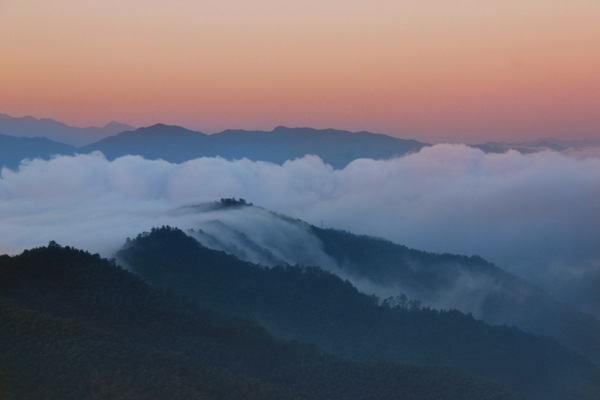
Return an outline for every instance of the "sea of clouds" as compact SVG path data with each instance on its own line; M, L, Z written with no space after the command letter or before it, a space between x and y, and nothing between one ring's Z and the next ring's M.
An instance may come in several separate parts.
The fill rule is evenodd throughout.
M490 154L462 145L439 144L402 157L383 161L358 159L342 170L335 170L315 156L306 156L281 165L245 160L229 161L219 158L201 158L180 164L146 160L138 156L126 156L110 162L100 153L57 157L49 161L37 160L23 162L17 171L3 169L0 176L0 253L16 254L24 249L45 245L51 240L110 257L129 238L155 226L170 225L186 230L203 226L216 218L180 212L182 207L228 198L243 198L256 205L316 225L380 237L421 250L481 256L506 269L558 292L573 293L573 288L600 276L600 158L594 153L566 154L550 151L527 154L510 151L504 154Z

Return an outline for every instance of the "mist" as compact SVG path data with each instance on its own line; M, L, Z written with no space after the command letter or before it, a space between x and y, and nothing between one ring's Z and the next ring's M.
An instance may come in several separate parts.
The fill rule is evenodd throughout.
M209 245L210 237L222 237L227 229L244 233L249 240L270 251L275 261L327 264L330 260L319 255L317 242L306 242L306 249L280 248L269 244L270 239L303 234L274 226L259 234L248 227L263 226L260 215L240 217L226 213L201 217L181 208L227 198L242 198L264 208L317 225L380 237L421 250L481 256L504 268L565 296L572 296L573 290L600 272L600 158L592 154L581 156L547 151L524 155L512 150L504 154L490 154L462 145L445 144L424 148L420 152L385 161L358 159L342 170L335 170L315 156L306 156L281 165L245 160L229 161L219 158L202 158L179 164L146 160L137 156L127 156L108 162L101 153L57 157L49 161L35 160L23 162L17 171L2 169L0 181L0 252L15 254L27 248L45 245L51 240L111 257L127 238L161 225L176 226L185 231L194 229L199 240ZM251 245L241 249L249 260L266 263L269 255L252 250ZM581 307L590 299L578 298ZM228 228L218 227L218 220Z
M341 270L334 259L326 254L318 237L311 233L307 224L276 215L261 208L249 207L224 208L213 210L202 210L202 208L187 207L179 211L188 214L194 222L196 227L186 232L207 247L233 254L243 260L271 267L278 265L292 265L319 266L324 269L338 274L342 274Z

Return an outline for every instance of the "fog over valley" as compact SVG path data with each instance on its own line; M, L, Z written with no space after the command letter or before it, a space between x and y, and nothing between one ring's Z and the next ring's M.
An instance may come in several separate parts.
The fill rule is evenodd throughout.
M600 157L574 157L551 151L523 154L513 151L502 154L490 154L462 145L436 145L399 158L377 161L366 159L355 160L342 170L335 170L315 156L306 156L280 165L246 160L229 161L219 158L202 158L176 164L127 155L110 162L99 152L88 155L60 156L47 161L24 161L17 171L3 169L0 184L2 242L0 250L10 254L54 240L61 244L79 247L111 257L126 239L156 226L169 225L184 229L200 229L229 243L236 243L215 221L242 233L272 253L272 260L306 264L317 263L324 268L334 268L327 257L307 258L305 251L292 252L294 244L278 248L272 240L302 235L302 231L290 231L284 222L273 225L258 214L240 216L225 212L191 213L182 207L212 202L221 198L242 198L267 210L303 220L311 224L379 237L413 248L432 252L477 255L595 311L590 298L577 298L577 286L597 278L600 267L600 214ZM246 249L248 260L268 264L264 256ZM306 246L319 246L309 241Z

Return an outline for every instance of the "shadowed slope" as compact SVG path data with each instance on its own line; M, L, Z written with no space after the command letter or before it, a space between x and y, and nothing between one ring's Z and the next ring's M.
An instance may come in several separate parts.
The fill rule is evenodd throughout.
M548 339L542 339L510 327L493 327L457 311L443 312L419 308L415 302L393 307L379 305L377 298L359 293L350 283L318 268L286 267L264 268L204 247L177 229L161 228L130 241L118 255L151 283L177 291L197 300L201 305L222 311L257 318L278 336L314 342L328 350L344 356L359 359L384 359L392 361L454 366L487 378L496 379L531 398L543 399L592 398L600 393L600 371L588 360Z
M95 255L50 243L48 247L31 250L14 257L0 256L0 375L16 397L73 399L85 398L138 399L146 398L283 399L297 395L307 399L469 399L476 398L501 400L515 398L507 390L497 384L446 368L404 366L387 363L364 363L345 361L322 352L316 346L276 340L257 324L247 320L230 318L214 312L199 309L191 303L154 289L134 275Z

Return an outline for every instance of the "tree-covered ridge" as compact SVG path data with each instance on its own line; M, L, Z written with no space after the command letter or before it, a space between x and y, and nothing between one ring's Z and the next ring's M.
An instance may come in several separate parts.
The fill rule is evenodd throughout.
M67 318L56 317L19 307L0 297L0 338L2 355L0 365L10 398L21 399L186 399L289 399L293 398L269 384L191 362L180 355L151 350L134 344L113 332L90 327Z
M584 354L600 365L600 321L592 316L584 313L567 304L559 302L538 287L476 256L469 257L449 254L437 254L413 249L378 238L355 235L348 232L311 226L311 231L321 239L326 253L334 258L345 271L359 278L368 279L384 287L400 287L429 304L436 302L452 306L452 297L459 304L469 303L468 297L477 298L469 308L477 310L477 316L492 324L514 324L522 329L536 334L555 337L562 343ZM472 285L461 290L462 281ZM455 296L452 292L459 292L462 296Z
M215 218L186 233L207 247L234 255L242 260L273 267L279 265L315 265L350 279L353 284L369 293L378 293L382 298L403 293L414 299L419 299L424 305L437 309L457 309L493 325L515 325L525 331L538 335L555 337L561 343L585 355L600 366L600 320L566 303L558 301L539 287L476 256L469 257L451 254L439 254L413 249L379 238L358 235L334 229L319 229L300 220L291 218L248 204L241 206L236 199L221 199L221 201L182 207L181 211L190 215L207 213L204 218ZM593 287L593 279L589 279L588 289Z
M510 399L517 398L501 385L448 368L411 366L380 362L363 362L347 361L323 352L315 345L277 340L257 324L246 319L234 318L199 308L191 301L155 289L133 274L96 255L51 243L48 247L34 249L13 257L0 256L0 378L6 383L8 394L17 399L159 399L164 398L241 399L280 399L298 397L308 399Z
M197 300L201 306L257 319L278 336L316 343L328 351L356 359L382 359L398 362L453 366L484 377L497 380L530 397L539 399L596 398L600 392L600 371L589 360L549 339L540 338L506 326L493 327L457 311L439 311L415 307L400 307L380 306L378 298L360 293L350 283L316 267L282 267L268 268L241 261L233 256L206 248L179 230L166 227L139 236L125 246L118 254L135 271L155 285L169 288Z

